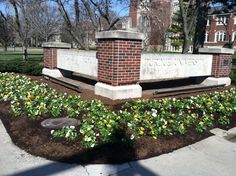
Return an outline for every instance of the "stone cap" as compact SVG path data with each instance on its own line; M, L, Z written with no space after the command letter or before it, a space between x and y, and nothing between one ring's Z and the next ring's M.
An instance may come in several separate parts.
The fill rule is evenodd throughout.
M67 43L59 42L46 42L42 44L42 47L45 48L63 48L67 49L71 48L71 44Z
M143 33L136 32L132 31L118 30L111 30L113 31L108 31L96 32L96 39L123 39L140 40L144 40L145 37Z
M199 53L203 53L216 54L234 54L234 49L224 48L222 48L218 47L220 48L214 47L216 48L211 47L213 48L199 48Z

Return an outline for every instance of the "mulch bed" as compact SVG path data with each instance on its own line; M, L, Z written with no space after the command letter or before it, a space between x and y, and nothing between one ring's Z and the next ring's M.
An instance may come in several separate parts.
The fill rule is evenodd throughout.
M183 147L201 140L212 135L208 132L198 133L194 130L190 130L186 135L178 135L167 137L160 137L156 140L151 137L145 136L137 140L127 143L120 142L112 144L107 144L101 145L89 150L84 147L79 140L73 141L68 141L64 139L54 139L51 137L50 130L41 127L40 123L45 119L50 118L49 116L44 116L40 119L35 120L31 120L23 116L19 118L13 117L9 114L10 106L9 102L0 102L0 117L12 140L16 145L30 154L43 157L52 160L70 163L88 164L95 163L120 163L147 158L170 152L176 149ZM110 104L108 99L97 96L94 95L92 91L83 91L81 95L81 99L93 99L95 98L100 99L111 108L115 109L119 108L123 101L116 101ZM66 92L70 94L79 94L74 91L53 83L40 77L32 77L33 79L37 79L38 81L48 83L49 86L60 92ZM224 127L225 130L236 126L236 115L235 113L231 119L232 123L228 126Z

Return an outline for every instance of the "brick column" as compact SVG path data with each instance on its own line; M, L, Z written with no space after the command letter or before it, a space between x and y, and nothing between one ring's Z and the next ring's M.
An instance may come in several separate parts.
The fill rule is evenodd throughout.
M141 97L142 93L142 89L139 84L141 55L142 42L144 35L140 33L135 32L121 31L107 31L96 33L96 38L98 41L97 45L98 67L98 78L99 82L95 86L95 94L99 95L113 99L117 99L134 98Z
M42 48L43 46L44 52L44 68L42 72L43 75L54 77L60 77L62 76L60 72L57 68L57 50L60 49L67 49L71 48L71 45L67 43L55 42L46 42L48 43L43 43Z
M211 80L210 83L213 81L214 83L216 80L217 84L224 84L229 85L231 84L231 80L229 77L232 65L232 55L234 54L234 50L233 49L223 48L200 48L199 51L201 53L207 54L211 54L213 56L212 61L212 67L211 76L213 77L208 78L208 81Z
M222 77L228 77L230 73L232 64L232 54L213 54L212 72L212 75L217 78Z
M57 48L44 48L44 67L49 69L53 69L57 68Z

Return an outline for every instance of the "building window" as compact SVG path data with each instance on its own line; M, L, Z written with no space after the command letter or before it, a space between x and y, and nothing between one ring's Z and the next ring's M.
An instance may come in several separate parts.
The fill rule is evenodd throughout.
M217 23L215 24L220 25L226 25L227 23L227 17L225 16L221 16L217 18Z
M220 31L216 32L216 34L215 41L219 42L226 41L226 32L224 31Z
M205 35L205 42L209 42L209 32L206 32Z

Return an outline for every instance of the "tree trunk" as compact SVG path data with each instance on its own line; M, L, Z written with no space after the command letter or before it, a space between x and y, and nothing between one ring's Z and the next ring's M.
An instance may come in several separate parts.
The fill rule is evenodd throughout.
M24 40L23 45L22 43L23 56L23 60L26 61L28 60L28 44L27 40Z
M78 0L74 0L74 3L75 15L76 27L80 26L79 25L80 17L80 13L79 4Z
M189 37L185 37L182 50L182 54L184 54L188 53L190 44L190 40Z
M197 0L197 4L198 10L197 20L195 30L194 40L193 45L193 53L196 54L198 53L198 49L201 47L203 47L205 39L205 35L207 22L208 10L207 4L207 0Z
M35 41L35 45L38 49L38 36L36 36Z
M7 44L5 42L4 47L4 51L7 51Z

